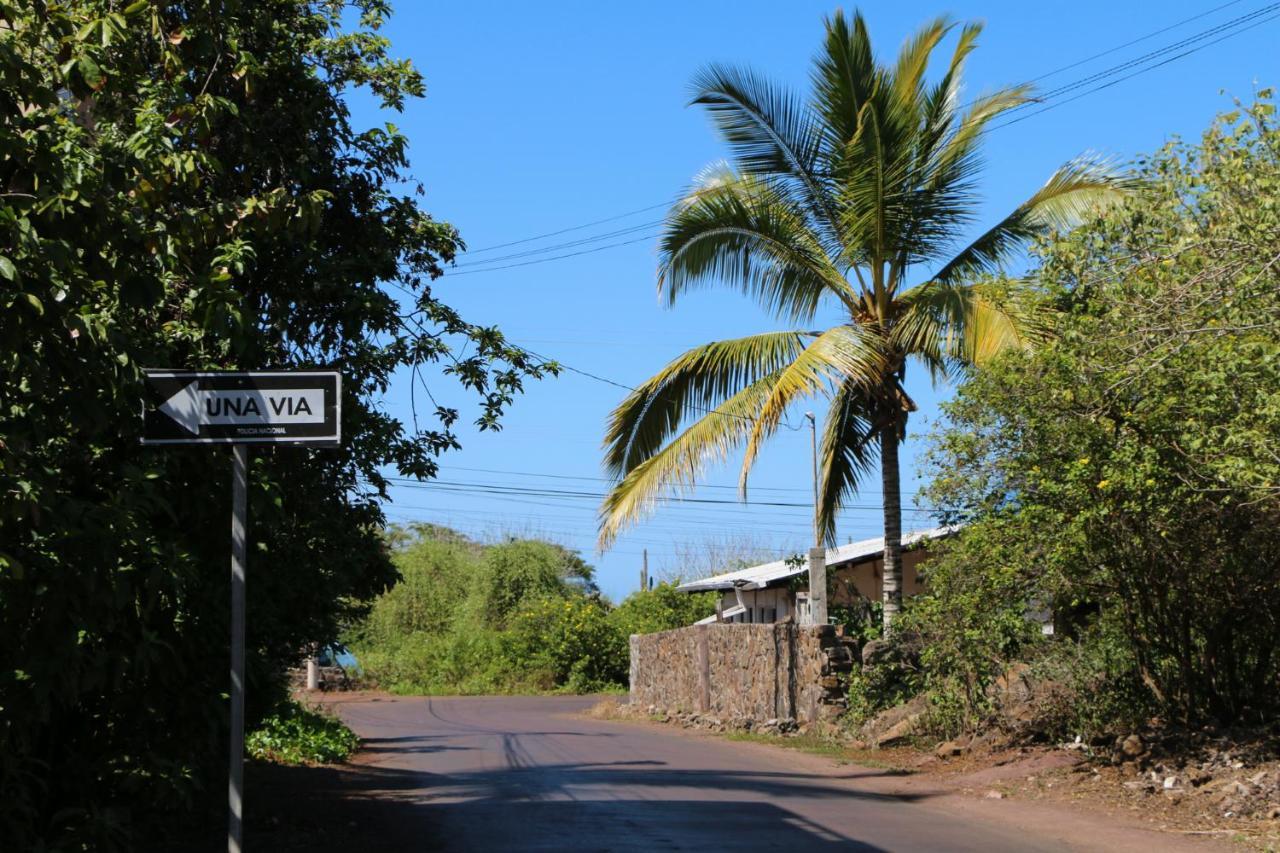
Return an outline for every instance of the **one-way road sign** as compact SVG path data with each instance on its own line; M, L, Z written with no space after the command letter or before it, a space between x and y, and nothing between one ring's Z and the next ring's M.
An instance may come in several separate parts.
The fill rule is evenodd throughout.
M179 444L300 443L332 446L340 441L340 373L330 371L187 372L153 370L146 372L147 397L143 405L144 429L143 444Z

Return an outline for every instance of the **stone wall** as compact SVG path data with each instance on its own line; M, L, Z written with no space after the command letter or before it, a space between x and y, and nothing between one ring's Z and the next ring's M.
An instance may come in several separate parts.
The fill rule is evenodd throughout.
M648 707L667 713L697 713L729 721L794 720L803 724L831 720L844 709L845 700L842 675L850 672L854 659L854 644L838 635L832 626L798 626L790 621L772 624L744 624L724 623L696 626L630 637L630 700L633 706Z

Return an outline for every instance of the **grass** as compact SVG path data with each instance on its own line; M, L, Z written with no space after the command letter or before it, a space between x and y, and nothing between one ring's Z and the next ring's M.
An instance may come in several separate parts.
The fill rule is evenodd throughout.
M848 761L849 757L846 748L837 742L813 733L798 734L785 736L744 731L731 731L723 733L723 737L732 741L758 743L791 749L842 761Z
M909 775L915 771L892 760L885 760L878 751L852 748L846 744L812 733L789 735L779 735L740 731L729 731L719 735L733 741L759 743L808 753L835 760L841 763L851 763L866 767L888 771L892 774Z

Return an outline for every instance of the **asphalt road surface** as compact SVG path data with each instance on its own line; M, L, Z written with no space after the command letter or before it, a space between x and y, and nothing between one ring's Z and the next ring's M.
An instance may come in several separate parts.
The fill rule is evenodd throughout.
M883 771L846 765L789 750L689 734L653 725L589 719L580 713L594 701L577 697L484 697L480 698L368 698L334 703L334 708L366 742L361 761L342 775L342 802L357 809L347 827L358 827L361 849L420 851L661 851L760 850L1027 851L1103 849L1173 849L1170 837L1137 831L1137 835L1105 836L1067 820L1043 832L1026 820L991 819L992 809L1019 808L1012 802L976 802L971 798L938 796Z

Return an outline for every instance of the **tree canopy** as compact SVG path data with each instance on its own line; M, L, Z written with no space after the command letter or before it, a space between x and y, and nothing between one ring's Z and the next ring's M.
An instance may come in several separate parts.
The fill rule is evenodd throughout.
M396 576L379 538L387 470L414 477L432 476L438 454L456 448L456 410L439 406L409 426L386 413L377 403L392 381L434 361L475 394L481 428L493 427L526 379L545 370L492 329L473 326L435 297L430 283L461 246L456 230L422 211L406 156L407 140L394 126L355 127L345 99L356 90L368 91L384 109L399 110L425 93L420 73L395 57L380 30L389 10L381 0L141 0L137 2L0 2L0 443L0 833L13 848L124 846L147 814L220 802L218 772L225 749L229 463L223 452L139 447L143 367L210 369L325 366L344 374L343 446L338 450L254 449L250 492L249 627L251 717L274 699L279 672L309 643L329 640ZM412 301L405 308L387 285Z
M1235 724L1274 719L1280 686L1280 381L1280 137L1270 90L1262 90L1257 101L1222 116L1195 145L1175 141L1137 165L1147 189L1123 207L1043 246L1036 278L1058 317L1055 338L1035 353L1007 355L963 385L933 446L931 501L945 508L948 521L969 523L960 544L936 563L921 615L929 637L947 642L956 656L977 637L988 646L1028 609L1053 608L1062 631L1078 640L1092 686L1080 692L1081 708L1115 697L1137 697L1119 710L1141 721L1154 715L1170 722ZM997 673L1008 650L986 657L986 678ZM979 588L991 594L966 601Z

